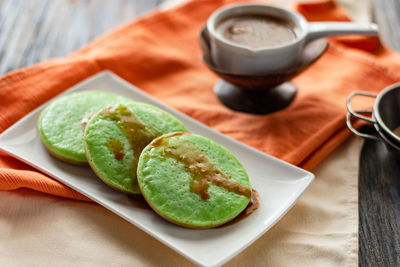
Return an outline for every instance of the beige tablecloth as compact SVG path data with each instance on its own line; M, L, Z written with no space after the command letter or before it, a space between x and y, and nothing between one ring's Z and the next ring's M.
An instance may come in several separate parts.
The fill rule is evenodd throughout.
M11 192L0 191L0 266L192 266L189 261L145 233L99 205L54 197L27 190L19 190ZM358 201L357 196L358 160L361 144L358 139L353 138L342 145L315 170L316 180L293 208L273 228L240 254L227 263L227 266L358 266Z

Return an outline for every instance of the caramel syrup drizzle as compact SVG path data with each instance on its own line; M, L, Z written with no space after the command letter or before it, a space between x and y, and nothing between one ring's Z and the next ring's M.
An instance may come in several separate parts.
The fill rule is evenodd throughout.
M119 140L112 138L106 143L106 146L110 148L112 151L116 160L121 160L123 159L125 154L124 153L124 148L123 143Z
M236 217L232 220L218 227L220 227L220 228L228 226L238 222L242 220L250 215L256 210L260 207L260 201L258 192L254 189L252 189L252 192L250 201L248 205L245 210L244 210Z
M185 143L175 139L170 139L166 143L165 138L161 138L152 144L154 147L163 145L164 149L163 152L167 155L176 159L184 164L187 171L191 173L192 180L190 184L190 192L198 194L204 201L210 198L208 191L209 186L209 182L230 192L232 192L251 198L251 189L230 178L230 175L226 174L214 165L208 157L196 146L190 143ZM174 133L173 135L178 135L178 133Z
M123 105L117 105L115 106L109 107L100 112L101 115L106 116L110 118L116 122L121 131L122 131L129 141L130 145L134 152L133 170L136 170L140 154L144 147L159 135L152 131L143 123L142 123L130 109ZM112 150L117 160L122 160L124 155L122 141L119 145L111 139L107 144Z

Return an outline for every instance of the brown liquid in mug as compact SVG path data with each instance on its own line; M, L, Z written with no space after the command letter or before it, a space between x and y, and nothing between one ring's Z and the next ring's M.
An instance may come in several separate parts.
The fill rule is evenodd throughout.
M224 20L217 25L216 30L219 35L228 41L254 49L279 46L291 42L296 39L296 35L293 26L288 22L284 20L269 16L257 15L244 15L242 16L230 17Z

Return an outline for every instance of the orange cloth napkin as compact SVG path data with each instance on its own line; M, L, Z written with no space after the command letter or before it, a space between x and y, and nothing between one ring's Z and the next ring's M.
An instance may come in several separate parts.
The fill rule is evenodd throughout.
M351 134L345 127L346 99L350 92L357 90L376 92L388 85L400 80L400 56L382 47L376 37L350 36L330 39L330 47L320 60L293 81L298 87L298 94L294 102L285 110L264 116L245 114L229 110L220 103L211 89L218 78L200 61L201 53L197 35L210 14L219 6L238 1L226 0L197 0L166 12L157 12L117 29L67 57L48 61L8 74L0 79L0 133L35 108L82 80L102 70L110 70L167 104L221 132L237 140L278 158L307 169L312 169ZM0 190L10 190L21 188L28 188L55 195L77 199L88 200L85 197L43 174L3 153L0 157ZM308 20L348 20L332 1L321 1L317 3L298 5L298 9Z

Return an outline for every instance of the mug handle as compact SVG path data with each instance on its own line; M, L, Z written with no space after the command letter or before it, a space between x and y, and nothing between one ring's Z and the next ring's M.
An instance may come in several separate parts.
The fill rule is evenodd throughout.
M368 24L364 24L348 22L312 22L308 24L308 33L306 37L307 42L320 38L337 35L357 34L368 35L378 35L378 26L372 23Z
M376 98L378 96L375 94L369 93L367 92L357 91L350 94L347 100L347 108L348 112L346 115L346 124L350 131L356 135L363 138L375 140L380 140L379 138L373 135L362 133L355 129L352 125L351 120L351 116L353 116L357 118L368 122L374 124L376 121L372 118L374 117L369 118L361 114L371 114L374 112L371 110L353 110L351 106L351 100L356 96L363 96Z

